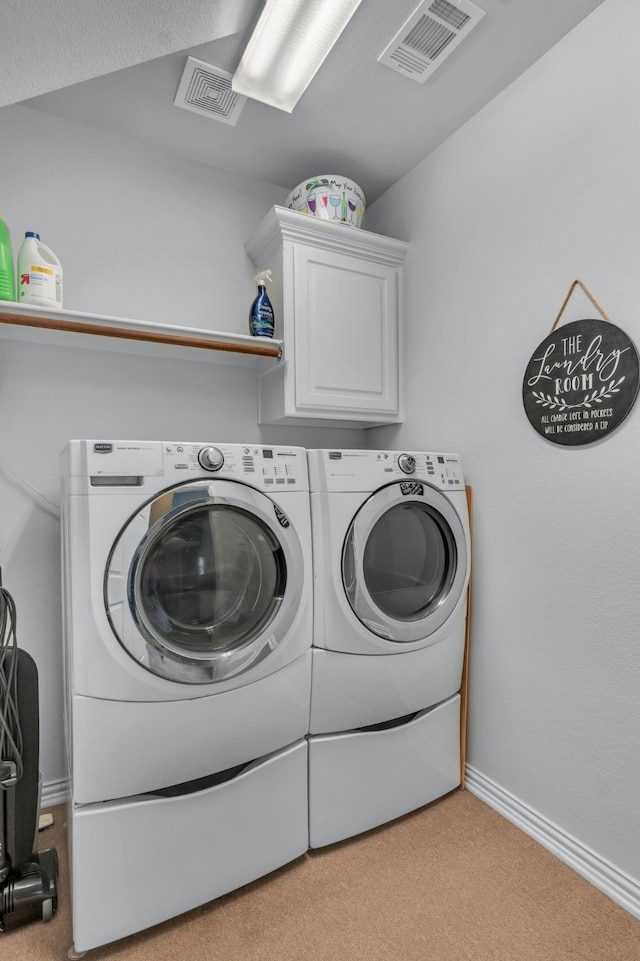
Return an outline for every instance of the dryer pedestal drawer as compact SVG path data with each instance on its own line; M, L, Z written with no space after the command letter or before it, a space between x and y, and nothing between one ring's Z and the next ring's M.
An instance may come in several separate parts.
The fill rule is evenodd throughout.
M313 648L312 654L312 671L310 729L311 735L343 732L414 712L443 701L459 690L461 685L465 638L466 612L462 606L448 623L445 636L439 642L415 651L366 656Z
M308 849L307 746L304 740L256 762L234 778L209 789L171 797L144 795L71 809L71 878L74 947L79 953L145 929L238 888L301 856Z
M456 695L435 707L420 713L410 721L395 727L309 737L309 823L311 848L320 847L361 833L416 809L453 790L460 782L460 695Z

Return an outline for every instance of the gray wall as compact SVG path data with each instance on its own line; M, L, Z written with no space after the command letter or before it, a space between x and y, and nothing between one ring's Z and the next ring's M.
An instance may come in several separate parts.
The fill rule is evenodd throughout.
M639 212L640 128L638 120L640 5L632 0L609 0L556 47L379 200L368 213L368 228L410 241L406 268L404 370L407 403L404 425L370 432L368 446L460 450L475 502L469 763L499 791L580 843L585 859L593 852L640 891L640 840L638 799L640 791L640 519L638 488L640 404L606 440L579 448L564 448L542 439L528 423L521 400L523 372L535 348L549 332L573 279L581 279L617 325L640 345L640 219ZM562 318L567 321L599 314L578 290Z

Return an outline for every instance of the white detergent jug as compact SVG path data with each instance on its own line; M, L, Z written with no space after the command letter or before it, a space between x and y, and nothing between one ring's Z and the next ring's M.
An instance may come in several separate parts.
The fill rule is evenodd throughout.
M62 268L58 259L51 249L41 242L39 234L32 232L26 232L24 240L18 253L17 264L17 290L19 303L61 310L63 305L62 276Z

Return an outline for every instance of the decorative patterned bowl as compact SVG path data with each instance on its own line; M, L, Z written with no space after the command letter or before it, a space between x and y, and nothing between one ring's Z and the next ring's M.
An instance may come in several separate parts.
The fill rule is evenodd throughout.
M327 221L358 227L362 227L366 206L365 196L358 184L348 178L338 175L319 175L307 179L293 189L284 203L288 208L302 212Z

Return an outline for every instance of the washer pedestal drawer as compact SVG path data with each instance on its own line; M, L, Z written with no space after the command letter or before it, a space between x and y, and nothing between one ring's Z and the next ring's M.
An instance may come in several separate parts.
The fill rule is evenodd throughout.
M230 780L199 791L166 797L147 795L71 808L71 882L74 950L83 952L157 924L251 882L304 854L308 848L307 743L302 739L291 746L251 764Z
M393 727L352 731L344 733L309 737L309 813L310 847L316 848L359 834L407 813L432 801L460 785L460 696L457 694L437 706L419 713L411 720Z
M251 758L264 757L304 737L308 731L311 678L311 651L307 652L274 674L232 690L207 696L178 700L148 702L112 700L75 695L71 698L72 796L77 805L140 794L228 769ZM185 749L168 751L168 745L186 744Z

